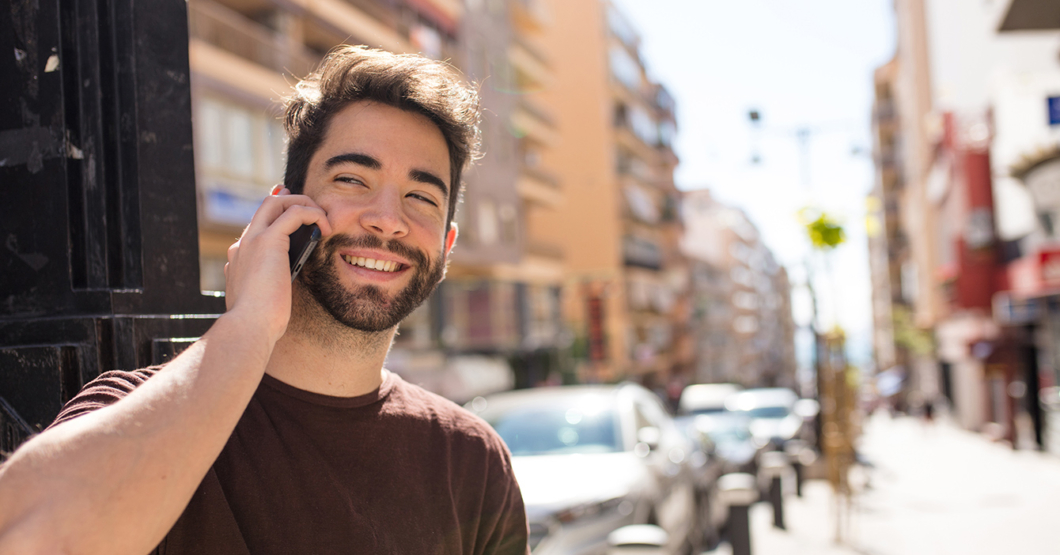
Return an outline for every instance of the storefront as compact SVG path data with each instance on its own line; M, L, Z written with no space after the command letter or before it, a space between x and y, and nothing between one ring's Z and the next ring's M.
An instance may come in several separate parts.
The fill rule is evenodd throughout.
M1015 370L1012 376L1014 386L1009 387L1009 397L1017 401L1016 407L1025 409L1031 420L1037 441L1045 450L1060 454L1060 358L1060 224L1060 149L1042 152L1019 168L1014 168L1013 173L1027 189L1031 197L1038 225L1035 231L1018 241L1018 256L1007 263L1001 278L1005 285L1004 290L995 296L993 306L994 319L1004 330L1012 352L1008 359Z

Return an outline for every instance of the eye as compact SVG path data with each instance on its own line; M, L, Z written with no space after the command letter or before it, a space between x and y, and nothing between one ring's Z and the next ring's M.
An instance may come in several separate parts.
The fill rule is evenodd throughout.
M355 177L349 176L338 176L334 179L336 181L352 185L357 185L366 186L363 181Z
M437 202L430 198L424 195L417 193L409 193L406 197L414 198L420 200L429 204L436 207L439 206Z

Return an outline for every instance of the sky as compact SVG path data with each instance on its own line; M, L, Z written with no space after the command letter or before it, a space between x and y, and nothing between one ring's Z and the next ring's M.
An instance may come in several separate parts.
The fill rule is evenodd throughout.
M874 171L871 156L871 117L874 69L892 59L895 47L893 0L611 0L641 34L641 55L652 79L663 84L676 99L679 131L674 147L681 161L674 178L681 190L708 188L720 201L743 209L757 226L765 242L792 277L795 322L805 326L812 318L805 286L805 261L814 255L796 213L804 206L816 206L841 220L847 230L847 242L827 258L832 272L814 271L821 322L829 330L836 321L847 332L850 360L865 365L871 358L872 317L865 218L866 197L873 185ZM796 130L810 128L807 146L801 147ZM756 130L747 113L753 108L762 115ZM801 359L808 353L802 335ZM751 163L755 153L761 162Z

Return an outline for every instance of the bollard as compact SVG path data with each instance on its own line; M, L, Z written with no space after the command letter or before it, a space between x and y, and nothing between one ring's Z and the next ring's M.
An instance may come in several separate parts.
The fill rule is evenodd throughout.
M803 464L806 450L812 457L813 453L805 441L796 439L787 441L784 450L790 460L795 476L796 495L801 498L803 495L803 484L805 477L805 467L813 463Z
M763 453L761 461L761 472L769 480L768 498L773 507L774 517L774 528L785 529L783 506L783 475L788 466L788 458L785 453L777 451Z
M665 555L669 538L667 532L657 525L628 525L611 532L608 536L608 555Z
M721 504L727 506L729 510L728 523L727 527L733 555L751 555L751 543L749 525L749 507L758 499L758 489L754 475L742 473L733 473L721 476L718 481L718 499Z

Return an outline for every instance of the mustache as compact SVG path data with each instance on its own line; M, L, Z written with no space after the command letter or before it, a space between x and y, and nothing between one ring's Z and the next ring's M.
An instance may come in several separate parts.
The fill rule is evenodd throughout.
M337 250L345 248L360 248L384 250L409 260L419 267L426 267L428 259L426 254L397 240L384 241L373 235L365 235L357 237L340 233L329 237L323 245L323 251L327 254L326 258L331 258Z

